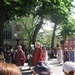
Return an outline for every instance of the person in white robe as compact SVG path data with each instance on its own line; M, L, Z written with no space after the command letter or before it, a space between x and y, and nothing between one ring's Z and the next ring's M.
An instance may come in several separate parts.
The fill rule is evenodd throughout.
M48 52L46 48L47 47L43 47L42 49L43 55L43 61L48 61Z
M63 52L61 48L62 47L58 47L57 54L57 59L59 63L63 63Z

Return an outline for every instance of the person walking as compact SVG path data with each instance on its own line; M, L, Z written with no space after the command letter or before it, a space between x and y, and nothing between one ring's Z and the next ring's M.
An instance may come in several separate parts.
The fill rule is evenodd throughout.
M63 52L61 48L62 47L58 47L57 53L57 57L59 64L62 63L63 63Z
M69 55L67 47L65 47L63 54L63 60L64 62L69 61Z
M32 65L32 60L33 56L32 56L34 49L31 44L29 54L28 66L29 64L29 69L31 69Z
M48 59L48 53L46 47L42 47L43 57L43 61L47 61Z
M41 47L40 43L36 43L34 52L33 52L32 65L33 66L38 62L43 60L42 48Z
M26 60L25 55L22 49L22 46L19 45L18 48L18 50L15 55L15 64L18 66L24 66L25 60Z
M74 61L74 49L73 51L72 47L70 47L68 53L69 51L69 61Z

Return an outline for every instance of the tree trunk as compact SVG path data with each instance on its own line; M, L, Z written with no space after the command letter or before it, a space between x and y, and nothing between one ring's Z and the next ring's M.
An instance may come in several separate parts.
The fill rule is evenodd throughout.
M0 46L3 46L3 0L0 0Z
M32 44L36 45L35 44L37 34L41 27L43 23L43 15L41 15L41 19L39 24L37 25L32 38Z
M29 44L29 48L32 43L32 40L30 36Z
M37 33L38 33L43 23L43 19L44 9L44 2L42 1L43 2L41 12L40 19L41 17L39 24L37 24L37 25L32 38L32 44L34 44L35 45Z
M51 46L52 50L54 47L54 43L55 33L57 25L56 23L55 23L52 36Z

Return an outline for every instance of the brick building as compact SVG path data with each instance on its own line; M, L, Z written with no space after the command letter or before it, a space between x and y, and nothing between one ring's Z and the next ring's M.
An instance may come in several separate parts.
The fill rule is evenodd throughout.
M73 50L74 49L75 51L75 38L71 36L71 37L68 38L64 43L64 47L67 46L68 48L68 50L71 46Z

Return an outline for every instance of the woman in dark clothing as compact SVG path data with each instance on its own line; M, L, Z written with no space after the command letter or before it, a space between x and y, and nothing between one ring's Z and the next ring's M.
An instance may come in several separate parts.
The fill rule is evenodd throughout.
M63 53L64 61L64 62L69 61L69 55L67 47L66 46Z

